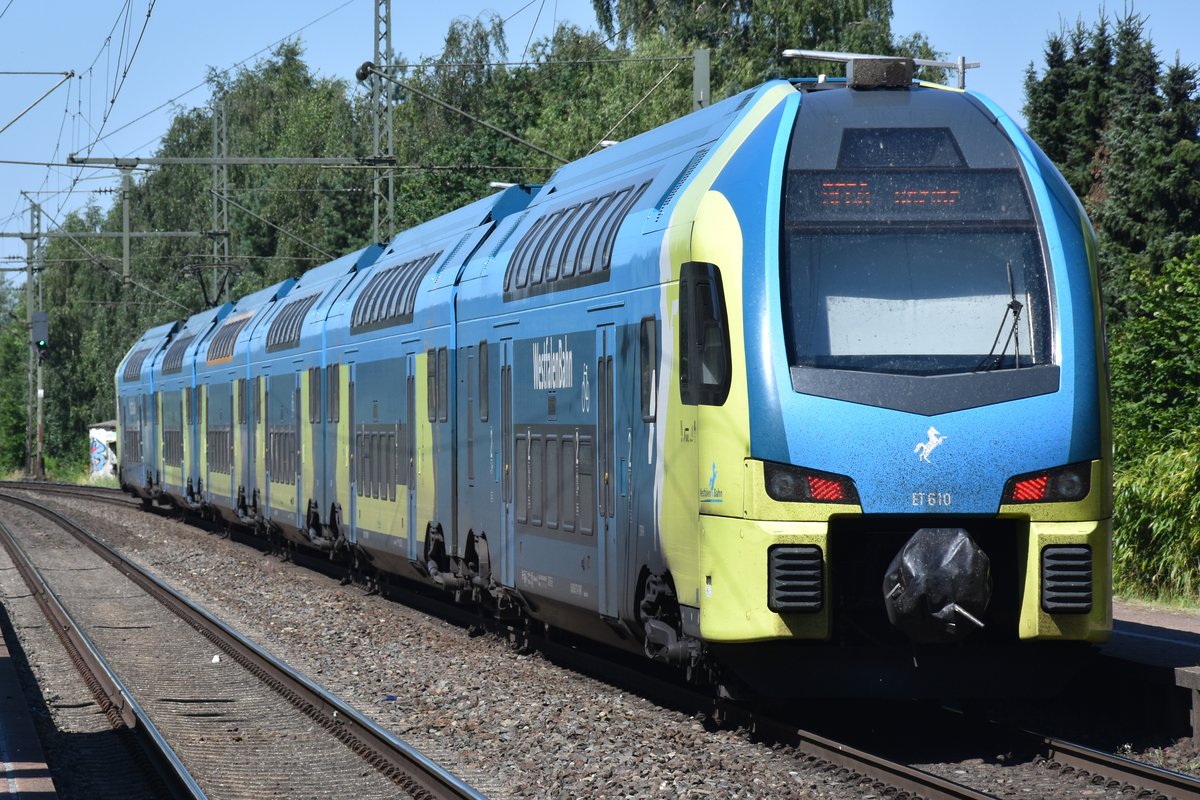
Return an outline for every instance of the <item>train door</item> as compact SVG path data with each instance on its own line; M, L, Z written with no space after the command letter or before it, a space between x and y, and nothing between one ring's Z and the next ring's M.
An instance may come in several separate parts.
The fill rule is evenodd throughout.
M513 407L512 384L512 339L501 339L499 344L500 364L501 425L500 448L502 512L501 533L501 583L506 586L515 586L515 549L513 492Z
M248 492L251 484L250 467L252 463L252 439L249 407L250 403L248 383L248 379L232 377L236 393L236 424L234 461L235 465L230 488L234 506L236 510L240 491ZM250 497L246 494L245 499L248 505Z
M324 366L322 385L322 403L319 412L323 421L320 427L320 438L317 450L316 463L319 507L322 515L330 525L337 525L342 534L346 534L345 519L338 519L335 510L341 499L336 466L339 451L338 432L341 411L340 392L340 364L335 363Z
M150 486L153 473L153 443L155 432L153 410L153 393L147 393L140 396L140 419L142 435L140 443L141 447L141 473L140 478L142 486Z
M262 452L263 469L261 473L263 477L263 504L262 508L266 518L270 520L272 504L272 473L274 466L273 461L272 438L270 429L271 387L271 381L269 377L262 381L262 413L259 418L262 426L261 431L263 447Z
M291 444L293 455L291 481L294 490L293 523L302 529L306 527L303 518L305 507L302 503L309 489L303 479L304 468L303 463L306 456L303 446L305 427L303 423L304 416L303 405L304 398L301 362L297 361L294 367L293 407L292 428L294 432Z
M404 364L405 406L401 415L404 422L402 436L402 456L406 481L404 503L405 512L404 533L407 539L409 561L418 562L416 521L417 479L417 467L416 440L418 424L418 413L416 397L416 352L410 352L405 356ZM434 387L428 387L426 391L432 391ZM424 479L432 479L431 475Z
M349 532L350 542L357 543L358 539L359 520L358 513L359 460L361 456L357 451L357 414L355 406L356 366L352 361L345 364L347 383L345 410L346 422L344 427L339 426L338 441L338 456L337 465L344 466L344 488L339 495L344 498L343 511L347 517L344 521Z
M614 424L613 355L615 348L615 325L598 326L596 344L597 362L596 379L597 401L596 457L597 497L598 510L597 531L598 589L600 613L605 616L616 617L618 613L619 577L621 566L617 556L617 528L615 516L616 495L615 484L619 476L617 466L614 462L616 432Z
M301 430L300 385L298 373L290 371L270 376L267 381L267 458L269 465L269 494L267 502L273 520L277 522L285 519L293 526L297 525L298 507L297 498L301 489L299 435Z

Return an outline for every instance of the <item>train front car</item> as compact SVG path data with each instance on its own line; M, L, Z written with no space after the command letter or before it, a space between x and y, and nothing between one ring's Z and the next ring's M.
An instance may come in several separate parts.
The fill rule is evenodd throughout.
M1111 468L1104 354L1092 233L1080 205L1046 158L1002 112L966 92L905 82L893 86L797 85L800 91L766 90L680 202L695 213L689 242L672 247L690 259L679 267L679 392L671 392L677 425L664 425L666 470L697 469L700 536L693 546L667 510L662 515L663 545L678 609L667 614L643 602L651 650L684 658L674 633L701 640L725 671L724 683L771 686L783 694L990 694L1046 688L1088 647L1069 643L1104 641L1111 630ZM680 481L666 480L665 510L687 503Z

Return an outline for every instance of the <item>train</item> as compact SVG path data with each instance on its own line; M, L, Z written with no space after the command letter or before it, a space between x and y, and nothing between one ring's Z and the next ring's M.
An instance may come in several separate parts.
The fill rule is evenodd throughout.
M844 79L776 79L565 165L541 185L515 185L246 297L143 332L116 371L121 486L145 502L170 504L340 559L366 574L410 579L445 591L510 630L564 631L664 662L731 695L941 695L1050 684L1109 636L1112 625L1112 470L1107 365L1094 233L1078 200L1050 161L1010 117L983 95L915 80L910 60L855 57Z

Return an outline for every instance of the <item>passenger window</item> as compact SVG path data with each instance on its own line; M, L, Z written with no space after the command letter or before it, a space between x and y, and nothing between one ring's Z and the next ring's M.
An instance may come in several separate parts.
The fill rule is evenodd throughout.
M646 318L641 321L640 342L640 390L642 420L646 422L652 422L656 420L657 390L657 367L658 361L657 324L655 318Z
M370 491L370 496L375 499L379 498L380 474L379 441L379 437L377 433L369 433L370 451L369 461Z
M430 348L427 352L427 419L431 423L436 422L437 412L438 363L436 350Z
M488 406L488 345L486 340L480 342L479 347L479 417L481 422L487 422L489 413Z
M396 425L397 429L398 442L396 450L397 466L397 484L406 486L410 482L408 474L408 457L406 452L407 444L407 437L405 425L403 423Z
M577 457L576 443L573 436L564 436L561 440L561 449L559 485L561 489L561 522L562 530L572 533L575 529L577 495L575 466Z
M530 500L531 511L530 518L531 524L541 526L543 521L543 441L541 436L532 436L530 444L531 449Z
M327 418L330 423L338 423L340 419L340 364L332 364L326 370L326 396Z
M315 424L321 422L321 376L319 367L309 368L309 404L308 417L310 424Z
M393 432L386 435L386 456L388 467L388 476L387 481L388 495L388 499L394 502L397 496L398 474L399 476L398 463L399 461L396 434Z
M559 516L560 477L559 466L559 442L557 436L547 436L545 441L544 492L545 526L549 528L557 528Z
M513 482L516 490L515 500L516 522L521 523L528 523L528 512L529 494L528 490L529 478L529 472L527 442L525 435L517 435L515 457L513 467L515 473Z
M448 350L445 346L438 349L438 362L439 384L437 396L438 420L445 423L448 419L449 371L448 366Z
M594 451L591 437L581 437L580 441L576 480L577 521L578 533L585 535L592 535L594 530L596 509Z
M475 478L474 461L474 434L475 414L474 410L475 396L475 382L477 373L475 371L475 348L472 346L467 348L466 387L466 465L467 479L472 482Z
M355 469L354 469L356 488L356 495L362 498L363 494L364 480L363 471L364 457L362 452L363 448L363 437L362 433L356 433L355 438Z

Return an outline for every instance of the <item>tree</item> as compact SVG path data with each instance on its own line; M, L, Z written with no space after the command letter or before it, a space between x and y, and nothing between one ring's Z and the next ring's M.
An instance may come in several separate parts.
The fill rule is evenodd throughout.
M209 283L214 271L196 268L211 263L210 239L138 239L134 245L131 286L122 285L118 240L56 238L47 246L43 288L54 340L46 361L46 448L51 457L82 465L87 459L86 425L113 416L113 378L117 364L141 332L149 327L185 317L218 301ZM230 291L235 298L304 271L364 244L371 216L365 170L337 172L305 166L231 167L231 255L239 268ZM300 46L289 41L256 66L231 76L212 74L213 96L207 105L177 113L157 155L207 157L212 154L212 118L217 103L226 104L230 155L363 156L361 123L343 82L314 78L303 61ZM160 167L135 181L130 206L135 229L205 231L211 229L211 169L205 165ZM63 221L66 231L121 230L121 205L116 203L105 212L93 205ZM15 457L0 435L0 464Z
M645 0L592 0L599 24L611 36L640 46L646 39L660 39L686 52L696 47L708 48L713 52L712 75L714 97L729 96L771 78L816 74L828 68L810 64L786 64L781 56L784 49L799 48L932 58L936 55L923 35L915 34L897 41L891 32L892 0L739 0L721 5L697 0L671 0L662 3Z
M693 47L713 48L715 96L720 97L778 75L798 74L797 66L780 61L783 48L800 47L934 55L924 37L892 38L890 0L791 1L743 0L726 7L682 0L653 5L639 0L614 0L596 5L624 27L616 37L564 25L529 49L531 64L505 64L508 54L502 21L496 15L452 23L440 56L402 71L393 87L398 229L410 227L488 195L491 181L543 184L561 163L593 152L604 138L627 139L691 110L690 60ZM45 289L55 344L48 360L47 420L50 453L83 464L86 423L112 416L112 383L115 367L141 331L289 278L368 243L372 213L372 172L364 169L337 170L305 166L230 166L230 258L236 268L224 289L214 286L209 237L136 240L130 286L120 280L120 241L55 239L47 249ZM252 68L210 73L211 96L202 106L178 111L158 150L161 156L210 157L214 115L224 109L230 156L366 156L372 136L365 90L311 74L299 42L285 42ZM211 228L212 180L208 165L158 167L135 179L130 208L135 229L206 231ZM64 221L64 229L118 231L121 227L120 203L103 210L94 205ZM8 444L0 424L0 465L23 455ZM0 363L6 358L5 339L0 335ZM512 135L479 124L481 119Z
M1041 76L1030 67L1026 79L1028 129L1082 197L1097 228L1102 282L1107 310L1117 479L1115 521L1117 585L1144 594L1195 592L1194 567L1199 551L1200 506L1195 490L1200 467L1195 432L1200 429L1200 367L1196 344L1200 333L1200 107L1196 69L1178 58L1165 70L1145 32L1146 18L1130 13L1111 25L1104 16L1089 30L1078 22L1068 44L1063 35L1049 37Z

